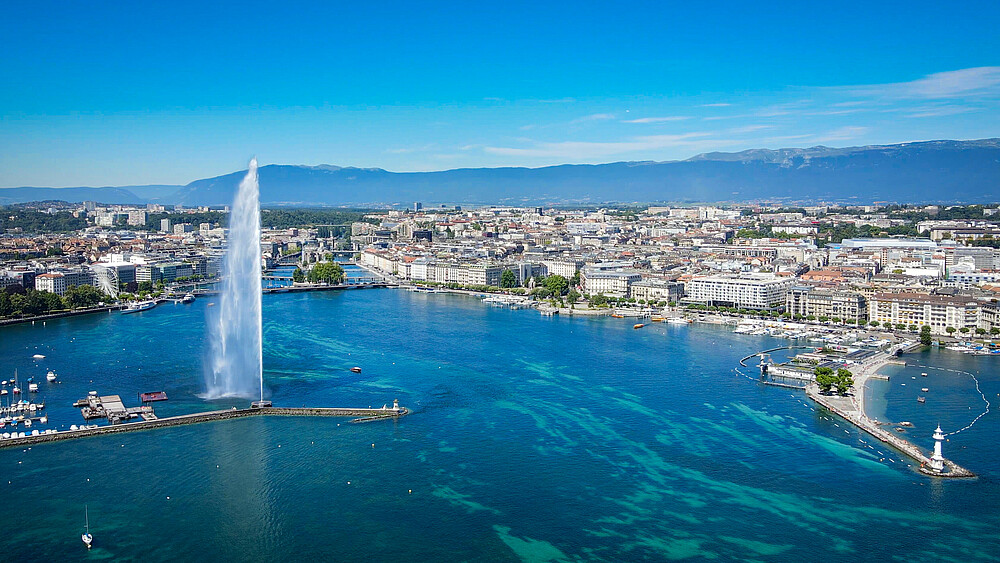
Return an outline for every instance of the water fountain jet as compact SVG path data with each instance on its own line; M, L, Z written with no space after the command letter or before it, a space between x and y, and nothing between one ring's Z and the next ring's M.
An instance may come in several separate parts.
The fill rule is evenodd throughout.
M247 174L240 184L229 217L228 247L223 266L223 277L219 306L210 312L209 326L210 330L211 354L205 370L206 389L205 398L212 399L227 397L263 398L262 329L262 302L259 190L256 158L250 161Z

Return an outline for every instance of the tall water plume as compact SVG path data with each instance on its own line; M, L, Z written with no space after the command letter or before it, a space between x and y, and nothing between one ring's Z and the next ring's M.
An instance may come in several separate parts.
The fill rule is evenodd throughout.
M235 397L256 398L258 394L263 398L262 359L262 303L259 191L256 158L250 161L247 174L239 186L229 217L228 249L224 260L222 288L219 306L211 310L209 321L211 345L211 355L205 369L206 398Z

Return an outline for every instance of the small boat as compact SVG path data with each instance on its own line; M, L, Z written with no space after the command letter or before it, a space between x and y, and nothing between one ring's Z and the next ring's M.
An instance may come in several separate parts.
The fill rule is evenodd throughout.
M38 391L38 385L39 384L31 382L33 383L29 383L28 391L31 393L37 393Z
M9 393L7 389L0 389L0 396L4 396L9 394L7 393Z
M644 327L646 325L642 323L638 323L633 326L633 329L639 329Z
M925 372L922 372L921 375L922 377L926 377L929 375Z
M927 393L925 392L929 392L929 388L925 388L927 387L923 388L922 387L921 391Z
M665 318L661 316L653 316L649 319L653 322L664 322Z
M926 398L922 396L920 396L917 398L917 402L920 403L924 403L926 402Z
M613 318L624 318L624 315L618 314L619 313L615 313L610 316Z
M192 293L188 293L184 295L185 296L181 299L181 303L187 304L191 303L195 301L195 295Z
M899 425L905 427L911 427L913 426L912 422L906 421L903 421L899 422Z
M667 323L672 324L688 324L690 321L682 317L672 317L667 320Z
M81 539L88 549L92 548L93 538L92 534L89 531L89 510L85 504L85 533L81 535Z
M35 354L31 357L33 357L33 359L43 359L46 357L43 355L39 354Z
M51 370L49 370L46 375L46 377L47 381L52 382L56 381L57 376L55 372Z
M21 389L19 387L15 386L14 386L12 390L12 392L14 395L18 395L21 393Z
M122 311L123 314L127 314L140 312L148 310L154 308L157 304L155 301L149 300L148 301L136 302L130 303L127 308Z
M350 371L354 373L361 373L362 371L363 370L359 367L355 366L355 367L350 368Z

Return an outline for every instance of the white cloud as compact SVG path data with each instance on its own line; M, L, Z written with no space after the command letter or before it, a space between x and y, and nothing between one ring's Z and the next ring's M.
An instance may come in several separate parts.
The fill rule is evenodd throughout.
M909 108L904 116L908 118L921 118L936 117L956 115L973 111L977 109L973 107L949 105L943 106Z
M579 123L595 121L610 120L615 118L615 114L605 113L598 113L585 116L572 120L571 123Z
M484 151L493 154L506 156L562 158L583 160L601 158L628 153L678 147L683 147L693 151L712 150L738 143L734 140L708 139L709 131L672 135L658 135L634 137L623 141L597 142L577 141L553 142L537 142L526 148L484 146Z
M664 117L650 117L627 120L621 121L625 123L646 124L651 123L656 123L680 121L690 119L690 116L666 116Z
M908 82L866 85L840 88L861 96L876 96L893 98L930 99L943 99L988 94L1000 94L1000 67L977 67L931 74L919 79Z
M811 139L811 142L821 143L835 141L845 141L855 139L864 135L870 130L870 128L861 126L844 126L816 136Z
M730 103L710 103L708 104L703 104L697 107L729 107L733 105Z

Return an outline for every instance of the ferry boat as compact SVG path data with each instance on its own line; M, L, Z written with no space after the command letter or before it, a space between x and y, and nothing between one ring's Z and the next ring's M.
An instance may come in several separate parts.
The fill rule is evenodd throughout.
M127 308L122 311L123 314L135 313L151 309L156 306L156 302L152 300L137 302L130 303Z

